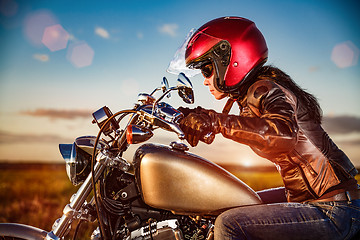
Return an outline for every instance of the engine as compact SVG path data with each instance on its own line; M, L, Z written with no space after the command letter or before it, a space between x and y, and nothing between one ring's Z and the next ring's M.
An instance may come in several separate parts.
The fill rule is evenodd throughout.
M182 233L179 227L179 222L175 219L167 220L159 222L151 221L151 219L150 219L147 226L142 227L136 230L131 232L130 238L133 239L147 239L168 240L180 240L184 239L182 235Z
M206 240L213 240L213 225L211 221L207 221L203 220L199 222L198 221L194 221L186 217L182 217L180 220L176 219L172 219L159 222L149 221L148 225L131 232L131 239L143 239L166 240Z

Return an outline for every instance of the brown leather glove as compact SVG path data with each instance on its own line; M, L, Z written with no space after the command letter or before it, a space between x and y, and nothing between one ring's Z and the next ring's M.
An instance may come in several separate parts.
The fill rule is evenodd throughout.
M197 107L192 109L190 108L184 107L180 107L176 110L178 110L183 113L185 117L189 115L191 113L195 113L199 114L202 113L203 110L206 110L199 106Z
M194 147L198 144L199 140L203 138L206 134L212 131L212 127L211 120L209 116L209 115L202 113L195 113L195 111L191 112L187 115L187 116L182 119L181 119L179 124L181 129L182 129L185 134L185 138L189 143L192 147Z

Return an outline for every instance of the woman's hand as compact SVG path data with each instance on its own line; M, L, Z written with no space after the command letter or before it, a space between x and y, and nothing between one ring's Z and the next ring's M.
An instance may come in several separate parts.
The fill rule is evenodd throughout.
M189 143L192 147L194 147L198 144L199 140L203 138L206 134L212 131L211 122L209 115L202 113L195 113L195 111L191 112L187 115L187 116L180 120L180 127L183 131L185 134L185 138Z

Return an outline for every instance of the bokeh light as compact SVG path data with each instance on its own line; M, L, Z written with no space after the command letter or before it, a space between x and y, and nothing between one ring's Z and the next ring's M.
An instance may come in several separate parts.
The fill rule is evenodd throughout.
M345 68L353 66L355 66L358 62L360 50L350 41L345 41L347 42L340 43L338 44L333 48L331 56L331 60L335 63L337 67L341 68Z
M3 16L7 17L11 17L15 15L17 13L18 9L18 5L15 1L11 0L1 0L0 3L0 12Z
M43 46L42 41L44 31L46 27L58 24L58 22L51 12L50 12L46 10L39 10L39 11L31 13L25 18L24 27L24 33L27 38L32 45L39 47Z
M45 28L44 33L42 38L42 42L49 50L53 51L57 51L66 48L69 39L69 35L67 31L59 24L51 26Z
M94 55L94 51L87 43L83 42L78 42L80 43L73 44L69 46L67 54L67 59L76 67L80 68L88 66L92 64L93 59Z

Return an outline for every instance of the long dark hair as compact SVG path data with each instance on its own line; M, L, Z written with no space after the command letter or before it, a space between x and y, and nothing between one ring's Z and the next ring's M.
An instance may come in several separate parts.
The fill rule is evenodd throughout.
M256 79L268 79L273 81L294 93L295 95L305 108L306 108L309 118L318 123L321 123L322 119L322 111L316 97L311 94L307 92L294 82L291 77L281 70L280 69L270 65L264 66L260 68L256 75Z

